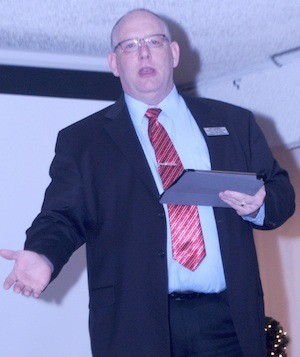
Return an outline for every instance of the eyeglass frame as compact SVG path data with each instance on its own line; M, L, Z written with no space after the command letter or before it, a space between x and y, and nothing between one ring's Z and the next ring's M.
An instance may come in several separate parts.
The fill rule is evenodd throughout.
M137 48L138 50L138 47L141 47L141 41L144 41L145 45L148 46L147 43L149 42L149 38L153 37L154 36L160 36L163 38L163 42L161 46L156 46L158 47L162 47L165 40L167 40L169 43L170 41L166 34L152 34L154 35L150 35L140 38L132 38L126 39L118 43L114 48L113 52L115 52L117 48L123 44L123 43L131 40L138 45ZM127 52L120 47L122 53L127 53L134 52L137 50L129 51Z

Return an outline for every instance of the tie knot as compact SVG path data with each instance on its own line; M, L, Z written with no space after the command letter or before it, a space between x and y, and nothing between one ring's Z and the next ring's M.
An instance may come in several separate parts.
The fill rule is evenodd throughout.
M157 119L161 111L161 109L157 108L150 108L146 111L145 115L149 120L153 119Z

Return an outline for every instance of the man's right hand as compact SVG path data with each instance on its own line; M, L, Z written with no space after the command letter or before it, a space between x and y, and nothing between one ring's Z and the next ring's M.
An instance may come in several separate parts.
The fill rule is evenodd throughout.
M3 287L7 290L13 286L15 293L21 293L27 297L31 296L38 298L49 283L51 278L53 267L50 261L44 256L31 251L22 250L16 251L2 249L0 251L0 256L6 259L15 261L14 267L12 271L6 279Z

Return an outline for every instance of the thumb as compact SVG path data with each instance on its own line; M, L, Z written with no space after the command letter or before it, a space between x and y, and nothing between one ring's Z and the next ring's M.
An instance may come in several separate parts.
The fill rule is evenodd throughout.
M17 252L12 250L2 249L0 249L0 256L1 256L6 259L11 260L15 260L17 256Z

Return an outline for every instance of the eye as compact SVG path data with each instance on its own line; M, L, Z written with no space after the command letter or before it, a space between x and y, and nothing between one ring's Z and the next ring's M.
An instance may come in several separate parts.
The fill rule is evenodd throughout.
M127 51L134 50L136 48L137 44L133 41L130 41L123 44L123 50Z
M150 46L154 46L152 47L160 46L162 43L162 39L159 37L151 37L150 39L149 37L148 44Z

